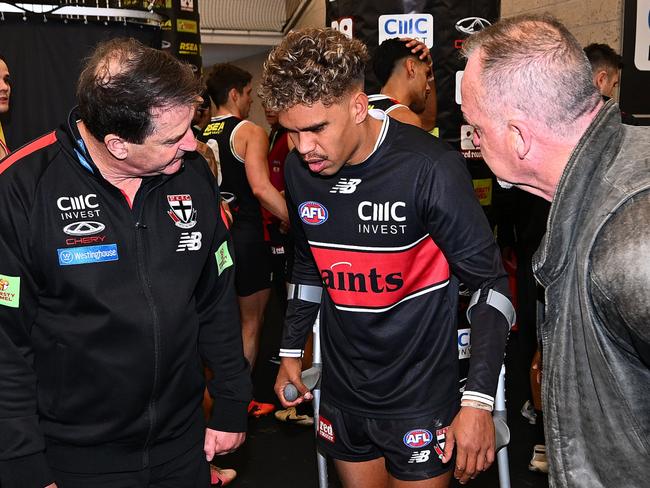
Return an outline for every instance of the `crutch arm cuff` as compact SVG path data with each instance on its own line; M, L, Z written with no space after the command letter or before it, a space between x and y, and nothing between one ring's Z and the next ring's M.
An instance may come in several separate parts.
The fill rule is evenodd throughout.
M467 319L470 324L472 323L471 316L472 311L475 306L482 302L492 307L501 313L507 321L509 328L513 326L516 320L516 313L511 301L508 297L494 289L488 289L486 294L483 289L479 289L472 295L466 314Z
M314 303L320 303L322 296L322 287L318 286L301 284L289 284L288 286L287 299L298 299L309 302Z

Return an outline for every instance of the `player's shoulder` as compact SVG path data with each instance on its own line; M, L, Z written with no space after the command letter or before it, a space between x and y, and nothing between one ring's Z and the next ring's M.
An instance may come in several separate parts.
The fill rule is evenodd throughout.
M430 164L445 158L462 159L461 155L445 141L433 136L419 127L404 123L397 120L391 119L390 126L387 138L390 144L391 150L410 155L410 159L418 160Z
M242 136L247 138L251 137L260 138L264 138L268 139L268 136L265 130L259 125L251 121L246 119L242 119L236 126L236 137Z

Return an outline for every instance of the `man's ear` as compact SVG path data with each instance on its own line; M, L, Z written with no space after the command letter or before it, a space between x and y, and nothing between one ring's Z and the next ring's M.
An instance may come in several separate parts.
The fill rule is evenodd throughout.
M416 63L414 59L409 57L407 57L404 61L404 67L406 71L408 78L411 79L415 78L416 74Z
M602 93L603 87L607 84L609 75L607 71L605 70L600 70L595 74L594 79L594 83L600 92Z
M240 95L236 88L231 88L228 93L228 98L234 102L236 102L238 99Z
M526 123L521 120L514 119L509 121L507 125L508 133L508 138L512 147L520 160L524 160L530 151L533 137L532 132Z
M350 101L350 107L351 113L355 123L358 124L362 123L367 117L368 113L368 97L364 92L360 91L352 95Z
M107 134L104 139L104 143L107 149L112 156L119 160L123 160L127 157L128 153L128 144L125 140L118 136L114 134Z

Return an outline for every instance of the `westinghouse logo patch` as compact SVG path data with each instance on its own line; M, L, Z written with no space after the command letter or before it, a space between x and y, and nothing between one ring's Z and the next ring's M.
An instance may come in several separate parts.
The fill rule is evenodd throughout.
M58 258L60 266L64 266L79 265L115 261L119 260L119 256L116 244L106 244L108 245L88 246L57 249Z

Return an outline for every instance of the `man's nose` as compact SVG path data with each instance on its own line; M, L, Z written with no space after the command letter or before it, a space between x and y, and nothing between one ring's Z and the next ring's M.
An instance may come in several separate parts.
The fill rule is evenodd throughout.
M197 146L196 137L195 139L194 134L190 127L183 137L183 138L178 148L186 152L192 152L196 150Z
M305 155L311 153L315 148L315 142L314 138L309 135L305 134L298 134L294 141L296 148L301 155Z

